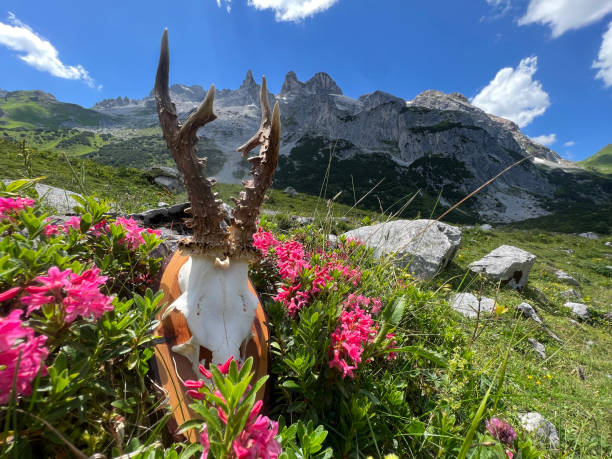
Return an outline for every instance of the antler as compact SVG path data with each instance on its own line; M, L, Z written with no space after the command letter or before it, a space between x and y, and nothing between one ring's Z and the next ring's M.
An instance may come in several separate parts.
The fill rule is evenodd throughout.
M230 228L231 245L233 253L249 255L253 255L252 237L256 230L256 221L260 207L264 200L266 191L272 182L273 176L277 165L280 142L280 114L278 101L275 105L271 117L270 112L266 80L263 76L260 94L260 102L262 114L261 124L254 136L243 145L237 149L244 157L256 146L261 145L259 155L250 158L252 179L243 182L246 190L240 193L240 199L232 198L236 205L234 210Z
M189 116L183 125L179 124L175 105L171 100L169 93L169 63L168 32L165 28L161 43L161 49L154 90L158 113L164 137L176 164L182 174L191 205L185 212L191 213L192 217L186 220L186 225L193 229L193 238L189 241L181 241L181 246L195 253L214 253L225 254L228 250L228 234L224 220L222 201L216 199L217 194L212 191L215 181L204 176L202 171L207 159L198 159L197 154L198 129L217 117L213 112L214 85L211 86L198 109Z

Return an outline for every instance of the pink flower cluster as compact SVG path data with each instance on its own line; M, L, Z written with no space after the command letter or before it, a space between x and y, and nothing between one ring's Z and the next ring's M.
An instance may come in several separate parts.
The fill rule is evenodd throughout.
M96 268L89 269L78 275L67 269L61 272L58 267L53 267L48 270L48 276L39 276L34 280L43 285L37 286L30 286L25 289L28 294L21 298L21 302L28 307L27 311L28 315L45 305L52 304L60 306L59 312L67 323L73 322L78 316L99 318L105 312L113 309L111 298L101 293L99 287L106 282L107 277L99 275L100 270Z
M263 406L261 399L255 403L248 417L245 427L232 443L233 454L228 457L232 459L277 459L282 451L279 443L275 438L278 432L278 423L271 420L266 416L259 414ZM207 384L202 380L187 380L184 386L188 388L187 394L194 399L205 400L205 394L196 390L202 388ZM204 423L200 436L200 442L203 447L202 459L207 459L210 448L210 442L207 425ZM224 364L216 366L222 375L227 375L233 359L233 355ZM221 407L217 407L217 413L219 418L225 425L228 421L228 414ZM212 379L212 373L201 364L199 368L201 374L208 379ZM216 389L213 395L224 401L222 394Z
M64 225L59 225L47 224L43 232L46 237L48 237L62 233L68 234L71 228L75 230L79 230L80 228L81 218L77 216L72 216L69 220L64 223Z
M8 216L8 214L15 213L20 210L22 210L26 207L33 207L35 202L33 199L20 197L14 198L4 198L0 197L0 220Z
M281 286L277 294L273 299L284 304L290 316L295 317L300 310L317 294L321 292L325 287L334 285L334 275L338 275L346 280L351 281L355 286L359 283L361 276L360 270L344 264L336 253L319 253L323 263L311 265L310 260L313 255L306 252L303 245L297 241L292 240L281 243L271 233L262 231L260 227L254 235L254 246L261 251L263 255L272 259L275 263L283 280L286 284ZM303 282L297 282L299 278Z
M35 336L34 330L23 325L20 319L21 310L13 310L8 317L0 318L0 404L5 404L9 402L13 384L13 380L16 373L16 395L26 394L31 394L31 384L41 369L46 374L46 368L41 366L48 354L48 350L45 346L46 336Z
M129 248L133 250L137 249L144 241L142 234L145 233L154 234L158 237L161 233L161 230L153 230L149 228L143 228L132 218L118 217L113 224L120 225L126 232L126 236L121 242Z
M342 372L343 378L348 376L352 378L355 376L353 372L361 361L365 346L373 341L377 333L377 326L374 322L371 315L363 310L359 306L351 310L347 309L343 310L340 316L340 324L332 334L332 360L329 361L330 368L335 368Z

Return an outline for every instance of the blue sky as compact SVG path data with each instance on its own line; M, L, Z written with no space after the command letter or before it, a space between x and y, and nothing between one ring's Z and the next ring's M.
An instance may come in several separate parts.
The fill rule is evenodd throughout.
M423 90L458 91L489 112L515 120L527 135L539 139L568 159L582 160L612 141L612 0L184 0L172 2L151 0L63 1L4 0L0 5L0 89L40 89L54 94L58 99L89 107L101 99L119 96L142 98L152 87L163 27L169 28L171 52L171 82L225 88L237 88L250 68L257 79L266 74L271 92L279 92L286 72L294 70L303 82L320 70L329 73L348 96L355 97L379 89L410 100Z

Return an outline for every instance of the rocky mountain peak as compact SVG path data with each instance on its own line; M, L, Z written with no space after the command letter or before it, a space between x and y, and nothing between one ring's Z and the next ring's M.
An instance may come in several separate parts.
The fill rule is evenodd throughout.
M247 87L258 86L254 78L251 70L249 69L241 85L241 88Z
M357 100L362 103L365 110L367 110L386 103L393 102L399 103L403 105L405 102L404 100L389 93L383 91L377 90L377 91L370 93L362 95Z
M323 72L318 72L310 79L305 83L305 87L311 92L315 93L332 94L342 95L343 93L341 89L331 77L327 73Z
M282 96L299 91L304 85L304 84L299 81L295 72L290 70L286 75L282 86L280 95Z

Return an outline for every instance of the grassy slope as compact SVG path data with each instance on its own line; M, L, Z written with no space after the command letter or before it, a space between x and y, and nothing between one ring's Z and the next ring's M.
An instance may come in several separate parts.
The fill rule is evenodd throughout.
M183 202L188 199L185 193L173 194L151 183L145 173L139 170L122 167L117 168L75 158L69 158L58 153L31 149L33 177L46 176L43 183L81 193L93 193L115 202L119 211L128 213L154 206L161 200L168 203ZM302 194L292 197L279 190L270 190L264 209L290 214L309 215L325 215L327 211L325 202L312 196ZM0 138L0 178L21 178L26 176L24 161L20 154L20 149L18 144ZM372 218L376 215L372 212L356 209L340 204L335 204L332 211L335 216L348 217L354 222L366 218ZM219 184L214 187L224 201L229 202L229 196L238 196L243 187L237 185ZM339 222L338 232L343 230L343 222Z
M588 158L580 162L580 164L587 168L601 173L608 174L612 174L612 144L609 144L596 153Z
M504 391L502 412L518 426L518 415L527 411L538 411L557 426L563 450L572 456L603 457L612 451L612 432L609 428L612 423L612 373L610 317L605 315L612 312L612 248L604 246L604 241L609 239L590 240L575 236L532 230L498 229L488 232L472 229L463 232L463 243L450 270L439 277L442 284L447 279L453 290L468 291L498 299L498 303L508 308L507 312L498 316L489 316L482 321L473 346L475 356L484 377L493 378L510 344L512 348ZM461 282L469 264L502 244L514 245L534 253L538 258L532 270L528 287L521 293L483 281L470 274ZM566 299L560 298L559 293L571 288L579 289L592 313L592 321L575 323L567 309L562 306ZM535 322L517 318L516 306L525 300L535 307L545 323L563 340L562 344L555 341ZM561 282L553 274L553 269L562 269L577 279L582 285L578 288ZM546 346L547 359L543 360L536 356L526 338L535 338ZM549 298L549 303L541 303L535 300L532 287L538 288ZM462 323L466 334L471 337L476 321L466 319ZM585 377L584 381L580 375L581 370Z
M41 91L17 91L9 93L0 99L0 108L2 115L0 119L0 126L6 128L24 127L30 129L42 128L53 129L75 125L96 127L105 122L111 121L111 117L81 107L75 104L63 103L58 101L52 96Z

